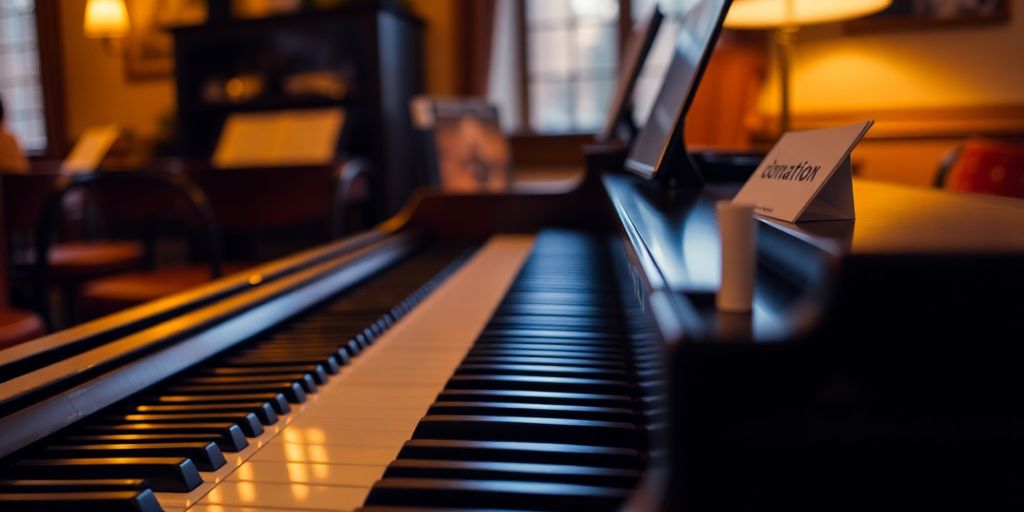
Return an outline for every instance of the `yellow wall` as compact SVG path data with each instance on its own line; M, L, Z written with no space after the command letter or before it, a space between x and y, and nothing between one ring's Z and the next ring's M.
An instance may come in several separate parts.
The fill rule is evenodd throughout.
M462 70L457 51L458 37L456 29L458 2L466 0L410 0L413 11L424 20L426 25L423 54L425 73L424 82L427 93L437 95L456 95L459 91L459 80Z
M837 24L805 28L798 35L792 79L794 113L883 109L942 108L988 105L1024 104L1024 66L1020 63L1024 52L1024 0L1011 0L1011 20L1008 24L921 30L904 29L864 34L850 34ZM762 98L762 107L768 111L777 111L778 99L777 81L773 74Z
M1024 0L1011 0L1011 21L1006 24L915 30L903 29L872 33L848 33L838 24L803 28L797 37L791 85L791 102L795 125L799 128L802 120L816 125L845 122L855 118L881 118L874 131L876 136L865 140L853 155L863 177L930 187L939 163L950 148L962 142L963 136L919 137L943 120L946 111L952 119L961 116L955 112L988 107L989 112L1024 110ZM759 101L759 110L771 118L778 112L779 98L777 70L773 67ZM931 111L928 117L937 121L914 119L914 112ZM964 135L985 127L986 120L963 130ZM1006 119L1014 114L1001 114L1003 123L1009 122L1019 131L1021 123ZM957 127L957 121L947 122L946 127ZM908 111L903 119L900 111Z
M84 38L82 31L85 0L61 0L61 28L64 64L65 99L68 137L72 141L88 126L100 124L115 123L133 131L141 137L152 138L156 133L160 117L172 111L175 103L173 82L170 78L144 81L126 81L122 59L105 52L100 40Z
M175 109L174 84L171 78L141 81L126 80L122 59L105 52L99 40L85 38L82 33L85 0L61 0L61 26L64 57L66 110L68 138L73 141L88 126L115 122L133 131L142 138L149 139L156 134L160 118ZM411 0L412 8L426 23L424 50L425 87L427 92L433 94L454 94L458 87L459 66L456 48L457 37L454 28L458 0Z

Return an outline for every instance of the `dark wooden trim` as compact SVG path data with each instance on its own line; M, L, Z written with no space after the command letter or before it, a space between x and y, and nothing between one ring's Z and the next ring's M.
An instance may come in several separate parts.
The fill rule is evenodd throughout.
M61 35L60 2L51 0L37 0L35 3L40 72L43 89L43 97L47 136L46 158L53 159L63 158L68 146L68 136L66 128L66 114L64 88L64 62Z
M517 66L519 70L518 77L518 96L520 100L517 125L524 130L530 130L530 103L528 65L529 64L528 53L529 48L526 31L526 1L515 2L515 24L514 31L516 35L518 50L518 59Z
M619 34L618 49L619 53L618 57L621 65L625 47L632 33L633 26L635 22L633 18L632 7L633 0L619 0L620 11L618 20Z
M490 63L493 43L494 23L496 4L495 0L471 0L467 2L456 2L452 7L456 30L456 62L462 62L464 67L458 78L458 93L465 96L482 97L487 95Z
M551 135L521 134L510 136L510 142L514 168L535 167L583 167L583 146L594 142L594 134L573 134Z

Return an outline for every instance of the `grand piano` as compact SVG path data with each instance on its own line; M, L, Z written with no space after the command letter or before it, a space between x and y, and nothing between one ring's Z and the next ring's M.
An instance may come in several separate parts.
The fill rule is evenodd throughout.
M735 195L739 184L713 178L737 175L737 169L669 145L658 150L668 173L654 181L626 172L630 149L607 144L587 149L585 177L571 188L544 193L460 194L420 191L400 214L369 231L0 352L0 510L190 511L483 509L496 510L666 510L1020 508L1022 502L1019 317L1024 287L1024 207L1018 201L967 196L860 181L854 186L857 220L792 224L758 218L758 275L752 314L722 313L715 308L721 257L715 202ZM669 127L667 140L677 141L685 106ZM728 2L713 2L718 26Z

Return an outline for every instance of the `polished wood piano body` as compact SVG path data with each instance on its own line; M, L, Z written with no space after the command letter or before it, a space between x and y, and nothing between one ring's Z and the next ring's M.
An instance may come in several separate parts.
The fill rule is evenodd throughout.
M501 469L494 478L445 466L429 479L386 477L358 495L370 509L385 505L493 508L597 509L604 508L703 510L897 508L949 505L1020 507L1022 475L1014 456L1021 449L1019 314L1024 304L1024 207L1017 201L963 196L864 182L855 183L857 221L789 224L759 219L759 262L754 312L749 315L723 314L714 308L720 257L714 202L736 192L735 184L675 190L622 173L616 164L594 157L578 187L558 192L461 195L422 192L401 213L371 231L221 279L206 286L94 321L0 353L0 451L5 479L39 479L38 473L20 473L24 459L41 453L145 395L152 386L174 386L176 375L230 353L349 289L374 291L376 276L403 261L416 261L425 246L464 244L500 263L492 272L509 274L492 300L533 293L560 296L544 289L577 279L578 290L621 291L619 322L637 331L628 367L638 399L633 426L642 433L640 467L629 492L616 494L595 483L573 487L564 478L530 483L527 467ZM342 358L337 388L380 353L399 348L404 325L414 323L413 334L470 320L441 304L463 292L486 297L486 264L469 255L463 268L445 270L433 280L353 338L338 336L334 358ZM524 426L501 432L504 440L541 439L564 447L589 440L542 413L516 413L553 430ZM209 500L219 495L214 481L200 495L179 501L157 492L164 509L220 510L216 506L273 506ZM488 328L467 328L473 358L500 318L510 317L507 302L482 308L482 323L498 308ZM28 483L3 482L0 498L39 499ZM538 238L498 240L519 256L495 256L489 236L538 233ZM557 270L531 270L529 251L553 251ZM424 419L415 431L448 432ZM586 244L559 233L589 232ZM601 264L584 261L604 246ZM556 248L568 239L575 248L562 255ZM395 461L388 472L417 468ZM301 413L317 418L314 401ZM469 346L453 349L457 364ZM522 268L527 284L511 280ZM545 364L564 370L565 358ZM446 318L428 318L434 311L449 312Z

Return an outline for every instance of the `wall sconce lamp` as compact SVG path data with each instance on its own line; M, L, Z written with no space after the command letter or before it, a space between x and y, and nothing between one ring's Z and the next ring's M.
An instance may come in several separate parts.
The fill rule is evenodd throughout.
M805 25L835 22L857 18L876 13L892 5L892 0L735 0L732 5L725 21L725 27L735 29L776 29L775 40L778 46L777 51L781 85L780 128L783 134L791 129L790 95L790 69L795 38L800 26Z
M105 50L112 55L120 55L124 53L124 38L129 34L130 24L127 10L124 0L87 0L84 17L83 30L85 36L89 38L96 38L101 39Z

